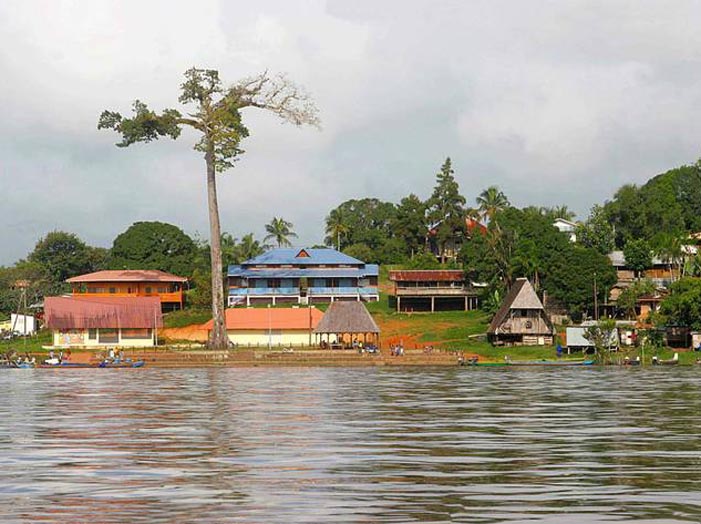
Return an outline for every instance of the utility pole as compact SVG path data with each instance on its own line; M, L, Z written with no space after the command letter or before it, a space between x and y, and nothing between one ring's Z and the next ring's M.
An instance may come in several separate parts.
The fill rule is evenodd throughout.
M599 320L598 303L597 282L597 275L595 271L594 276L594 317L597 322Z

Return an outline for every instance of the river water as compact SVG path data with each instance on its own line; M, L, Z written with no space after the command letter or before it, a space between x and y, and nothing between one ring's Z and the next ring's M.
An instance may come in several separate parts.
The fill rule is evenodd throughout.
M701 522L701 368L635 369L378 369L144 369L138 370L9 370L0 374L0 523L47 523L369 523L454 522L487 523Z

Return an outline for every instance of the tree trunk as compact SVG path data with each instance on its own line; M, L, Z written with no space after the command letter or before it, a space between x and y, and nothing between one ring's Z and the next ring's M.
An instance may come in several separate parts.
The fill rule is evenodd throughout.
M214 161L214 152L211 148L205 155L207 174L207 186L210 229L212 304L213 326L209 338L209 344L212 349L225 349L229 346L225 323L223 287L223 273L221 247L221 231L216 186L216 175Z

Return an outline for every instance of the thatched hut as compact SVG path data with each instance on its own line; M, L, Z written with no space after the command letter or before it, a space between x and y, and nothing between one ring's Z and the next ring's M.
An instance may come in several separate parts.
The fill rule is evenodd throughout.
M361 342L365 345L370 344L379 345L380 330L362 302L356 302L334 301L329 307L314 331L318 344L333 347L352 347L353 341Z
M544 308L533 287L526 278L518 278L511 288L489 326L488 335L491 342L496 345L552 345L554 336L554 328Z

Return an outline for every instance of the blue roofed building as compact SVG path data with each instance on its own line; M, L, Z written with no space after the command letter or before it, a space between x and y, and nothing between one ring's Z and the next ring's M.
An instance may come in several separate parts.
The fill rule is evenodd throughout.
M335 301L340 300L375 301L379 300L378 286L379 266L374 264L367 264L333 249L282 248L271 250L259 256L228 268L228 306L242 304L249 305L257 303L291 303L304 304Z

